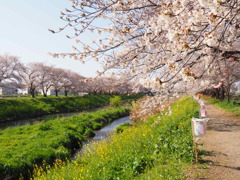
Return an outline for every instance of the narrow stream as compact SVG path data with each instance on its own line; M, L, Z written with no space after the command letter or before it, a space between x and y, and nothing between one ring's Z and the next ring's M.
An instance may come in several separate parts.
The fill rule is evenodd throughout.
M78 112L61 113L55 114L45 115L33 118L26 118L18 120L0 123L0 130L3 130L9 127L14 127L26 125L28 124L33 125L41 123L45 121L51 120L56 118L59 117L68 117L79 114L84 113L93 112L105 108L103 107L99 107L101 108L96 108L84 111Z
M84 142L82 148L77 150L72 157L72 160L74 160L78 158L81 154L82 152L88 148L91 148L91 144L92 144L97 141L103 140L107 138L114 132L115 128L122 124L126 123L130 123L131 121L129 116L125 116L127 117L120 118L113 121L112 123L97 131L95 131L95 135L91 140Z

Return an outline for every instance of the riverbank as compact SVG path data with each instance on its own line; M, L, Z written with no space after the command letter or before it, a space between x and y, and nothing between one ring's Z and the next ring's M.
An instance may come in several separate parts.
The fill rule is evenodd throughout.
M19 120L25 118L29 118L52 114L60 113L75 112L79 112L83 111L104 106L109 104L109 99L114 96L107 95L86 95L82 97L58 97L36 98L23 98L8 100L0 100L0 123ZM144 95L138 94L134 95L121 95L120 97L125 101L134 100L142 97Z
M57 180L60 179L73 179L73 177L77 179L153 179L183 179L186 175L183 170L185 166L187 166L193 162L193 142L191 128L191 118L198 115L199 111L199 106L193 99L185 98L178 101L171 106L172 114L166 113L158 114L150 117L145 121L130 127L118 135L114 135L109 139L96 144L90 148L80 157L75 161L71 163L65 162L56 162L53 169L48 166L38 167L35 170L34 179L40 180L51 179Z
M0 172L0 179L7 176L14 176L16 177L21 174L24 176L29 176L29 171L33 170L34 164L42 164L43 162L50 164L54 163L58 159L65 160L70 158L75 149L81 146L82 142L86 140L86 137L90 137L94 136L93 130L97 130L116 119L129 115L129 108L118 108L110 108L101 110L91 113L85 113L63 118L57 118L42 124L30 126L24 126L13 128L9 128L0 132Z
M101 96L93 95L86 95L88 96L80 97L76 97L56 98L56 97L23 99L5 100L0 100L0 122L4 122L9 121L18 120L23 118L34 117L51 114L63 112L68 112L81 111L93 108L104 106L108 104L109 102L110 96L106 95L99 95Z
M0 130L3 130L9 128L22 126L27 125L35 125L43 123L48 121L51 120L55 119L59 117L60 118L69 117L75 115L79 115L80 113L84 113L95 112L95 111L103 109L108 107L109 106L105 106L103 107L95 108L87 110L86 110L79 112L73 112L61 113L45 115L40 116L36 117L28 118L23 118L19 120L10 121L4 122L0 122Z

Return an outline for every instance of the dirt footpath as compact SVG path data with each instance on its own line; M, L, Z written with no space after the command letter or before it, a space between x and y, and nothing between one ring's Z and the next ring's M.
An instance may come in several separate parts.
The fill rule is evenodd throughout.
M240 180L240 118L229 112L226 112L223 110L206 102L206 109L208 113L208 116L210 120L207 125L208 129L207 133L204 138L199 142L204 144L200 149L207 150L202 157L203 159L203 165L205 165L209 168L200 171L199 177L193 179L198 179L221 180Z

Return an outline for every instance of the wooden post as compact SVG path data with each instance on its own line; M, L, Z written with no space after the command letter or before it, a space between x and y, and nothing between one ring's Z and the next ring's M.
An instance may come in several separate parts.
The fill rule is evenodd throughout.
M194 138L194 148L195 158L195 162L198 163L198 154L197 143L195 137Z
M197 164L198 160L198 155L197 142L196 137L194 131L194 126L193 121L191 121L192 129L193 139L194 147L195 161Z

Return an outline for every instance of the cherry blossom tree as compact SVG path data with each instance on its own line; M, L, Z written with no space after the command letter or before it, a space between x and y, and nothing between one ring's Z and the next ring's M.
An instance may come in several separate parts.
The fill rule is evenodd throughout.
M233 57L231 57L230 56L229 61L225 62L225 69L223 71L224 82L226 82L222 85L224 85L226 90L227 100L230 101L230 97L231 93L230 95L231 90L233 87L234 83L238 82L240 79L240 63L236 62L235 62Z
M52 88L54 89L56 97L57 96L58 96L59 91L62 89L65 84L65 80L67 73L65 72L66 71L60 68L52 68L51 71L52 69L51 76Z
M219 99L224 99L226 93L227 99L229 102L230 100L230 91L235 83L239 81L240 79L240 63L235 61L236 60L232 57L231 57L226 61L223 60L219 62L215 62L214 66L216 70L212 76L212 83L213 85L209 88L207 89L210 89L204 92L208 92L208 94Z
M85 83L85 91L90 94L101 94L102 84L102 79L104 78L100 77L102 78L97 77L99 78L87 78L85 81L86 85Z
M74 82L75 81L71 78L72 76L71 77L72 72L68 70L63 70L62 83L62 88L64 92L64 95L67 96L68 96L68 92L72 89Z
M47 93L50 88L52 85L52 77L53 79L52 73L53 67L44 65L43 63L36 63L36 67L38 70L38 75L39 73L38 79L39 83L39 87L42 91L44 97L47 97Z
M32 97L35 97L35 93L38 89L42 90L44 96L46 97L49 89L53 88L58 97L58 92L62 89L65 93L66 97L70 91L76 93L85 91L86 87L84 81L86 78L78 74L71 71L59 68L55 68L51 66L48 66L42 63L31 63L24 65L20 62L18 57L5 55L3 56L0 55L0 86L11 88L26 88L29 90Z
M77 94L85 91L86 87L84 86L86 86L85 79L86 79L85 77L80 75L80 74L74 72L68 71L69 76L68 77L71 83L70 87L69 85L69 90L67 91L71 91L73 93ZM66 91L65 92L66 94Z
M113 77L100 76L102 77L90 78L86 79L86 82L85 87L87 88L84 90L91 94L111 94L109 95L118 94L130 94L134 93L145 92L146 89L139 83L134 82L130 81L124 77L117 77L111 76Z
M30 93L33 98L35 97L35 93L37 89L39 86L39 81L38 79L40 75L39 73L38 66L40 64L36 63L30 63L26 65L25 65L23 70L21 74L20 73L20 78L21 76L23 82L23 86L27 88L30 92Z
M85 84L84 83L85 77L82 76L77 73L73 72L69 70L58 68L53 68L52 71L52 86L51 86L54 90L57 96L59 91L62 90L64 91L65 96L68 96L68 93L71 92L77 94L79 93L77 92L82 92L84 88Z
M240 19L240 0L174 0L117 0L111 1L101 0L97 1L93 0L71 0L72 4L72 9L66 9L66 11L61 13L61 18L67 23L57 31L51 30L53 33L61 31L69 27L73 28L74 34L66 36L69 38L75 39L76 43L80 43L78 47L73 46L73 53L53 54L54 57L63 56L69 56L80 61L91 59L104 62L104 72L112 68L125 69L125 73L134 78L141 78L143 83L159 92L173 92L180 88L191 91L193 93L199 91L199 86L202 88L209 86L209 80L216 69L213 65L217 62L227 61L229 57L234 57L236 62L239 63ZM82 35L88 31L101 34L100 39L90 44L86 44L80 40ZM107 22L99 24L100 21ZM109 23L109 27L104 25Z
M15 87L19 86L20 83L21 85L21 79L19 74L23 71L23 66L21 62L20 62L18 57L14 56L6 55L0 55L0 85L2 86L6 86L10 85L11 87Z

